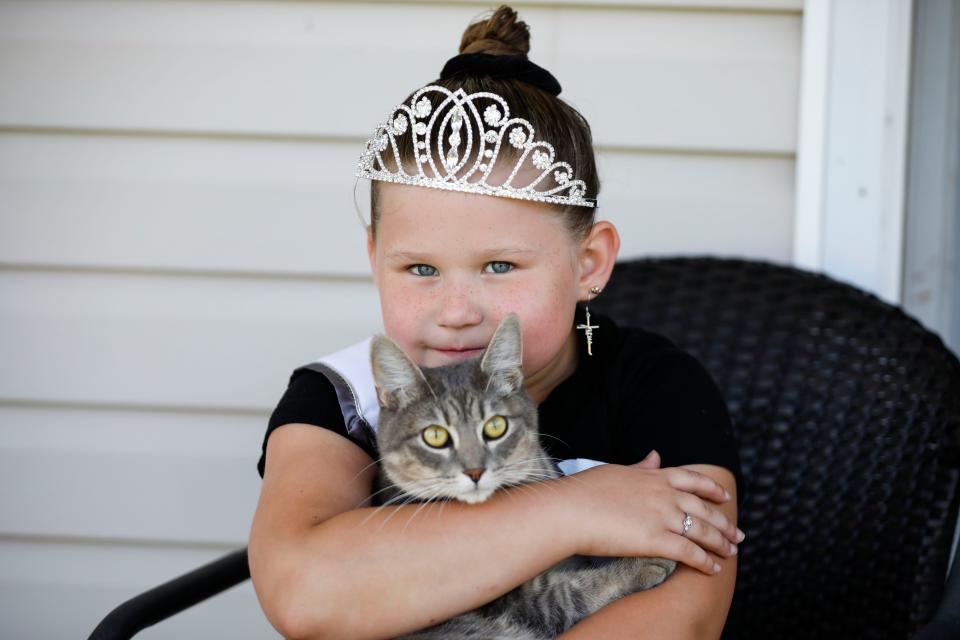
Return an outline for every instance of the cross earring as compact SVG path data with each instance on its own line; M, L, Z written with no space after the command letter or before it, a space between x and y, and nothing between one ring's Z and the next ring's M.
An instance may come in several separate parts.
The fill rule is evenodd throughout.
M592 355L592 342L593 330L599 328L597 325L591 325L589 307L589 301L593 298L588 298L585 306L586 318L586 323L577 325L576 329L585 331L585 336L587 343L587 347L588 355ZM596 295L602 291L601 288L597 286L593 286L589 290L591 294Z

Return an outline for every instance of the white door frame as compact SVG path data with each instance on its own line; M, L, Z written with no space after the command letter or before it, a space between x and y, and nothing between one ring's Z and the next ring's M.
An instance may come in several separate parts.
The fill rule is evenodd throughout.
M902 300L903 235L912 9L912 0L807 0L804 8L796 179L794 265L824 273L864 289L895 305Z

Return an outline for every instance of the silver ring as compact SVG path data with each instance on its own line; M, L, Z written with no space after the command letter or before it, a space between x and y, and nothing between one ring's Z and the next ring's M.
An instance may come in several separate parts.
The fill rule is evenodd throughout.
M682 524L682 530L681 535L685 536L692 527L694 522L692 517L688 514L684 512L684 518Z

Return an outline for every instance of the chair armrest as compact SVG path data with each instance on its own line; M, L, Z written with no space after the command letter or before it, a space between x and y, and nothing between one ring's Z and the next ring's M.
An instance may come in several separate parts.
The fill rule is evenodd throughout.
M89 640L127 640L145 628L155 624L248 579L250 575L246 547L244 547L138 595L116 607L101 621L89 637Z
M922 628L914 638L914 640L948 640L960 638L960 565L960 551L954 559L952 567L944 588L944 592L938 609L931 621Z

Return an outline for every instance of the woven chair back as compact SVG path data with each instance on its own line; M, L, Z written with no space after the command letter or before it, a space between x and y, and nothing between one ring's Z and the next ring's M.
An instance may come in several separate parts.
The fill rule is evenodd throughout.
M623 325L642 327L663 334L699 358L723 390L732 418L744 475L739 523L749 536L740 547L737 588L725 632L725 638L907 637L932 616L941 595L960 498L960 363L939 338L900 310L859 289L826 276L761 261L710 257L667 257L619 262L607 287L590 305Z

